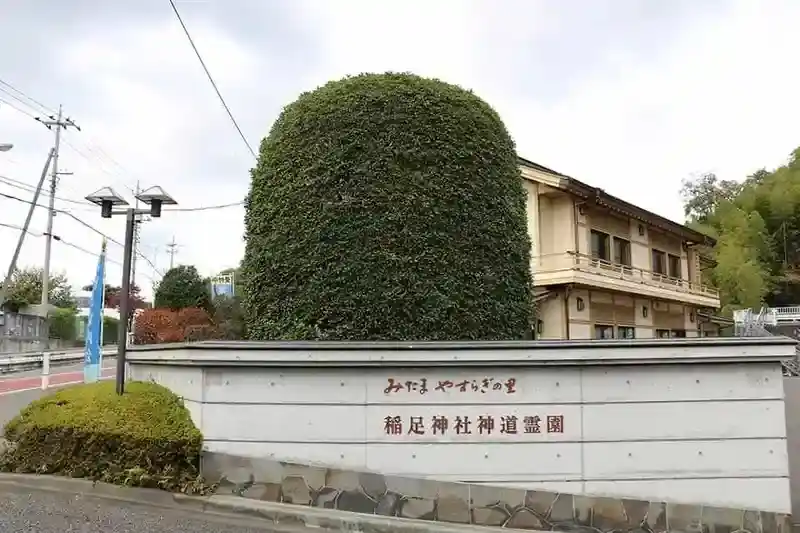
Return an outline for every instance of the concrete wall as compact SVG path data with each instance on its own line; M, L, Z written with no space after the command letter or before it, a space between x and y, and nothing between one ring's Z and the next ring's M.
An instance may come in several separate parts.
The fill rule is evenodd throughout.
M365 368L353 362L348 369L313 363L314 353L301 353L294 367L252 367L153 364L131 355L132 378L160 382L183 396L211 451L246 456L315 463L387 474L552 491L689 502L789 513L790 503L783 383L779 362L614 365L601 362L615 356L607 347L590 366L508 366L499 352L495 366L472 368L458 361ZM658 357L659 348L649 348L647 357ZM674 348L662 354L682 358ZM204 362L219 356L208 351Z
M787 442L791 485L791 497L792 507L795 515L800 514L800 378L796 377L785 377L784 382L786 421Z
M0 317L0 354L9 354L41 351L45 347L44 336L44 318L33 314L6 312ZM60 339L50 339L49 345L52 350L66 349L75 347L74 341L64 341Z
M346 531L394 532L411 531L389 517L524 530L605 533L635 532L660 533L702 532L707 533L789 533L790 524L788 515L769 512L624 498L579 496L565 493L498 487L394 476L333 468L317 465L292 464L273 460L207 452L203 454L202 473L207 480L220 482L216 492L218 496L260 500L259 511L276 521L325 529L329 525L316 519L317 513L304 513L302 508L322 508L357 513L350 516L338 516L341 522L331 524L333 530ZM415 524L414 531L435 531L439 529Z

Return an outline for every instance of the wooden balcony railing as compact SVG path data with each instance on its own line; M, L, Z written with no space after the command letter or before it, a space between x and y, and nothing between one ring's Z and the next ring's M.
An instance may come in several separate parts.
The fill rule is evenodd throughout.
M718 290L703 284L684 279L673 278L663 274L632 266L617 264L587 255L574 252L566 252L557 254L546 254L534 257L534 276L538 273L553 273L574 270L595 274L606 277L629 281L635 283L643 283L651 286L714 298L720 298Z

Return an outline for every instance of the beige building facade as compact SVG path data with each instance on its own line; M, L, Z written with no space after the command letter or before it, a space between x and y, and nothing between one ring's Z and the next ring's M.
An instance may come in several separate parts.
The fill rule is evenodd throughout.
M707 263L704 252L715 244L709 237L612 196L601 190L527 160L519 159L527 197L528 229L532 245L531 255L538 316L535 336L542 339L639 338L716 336L719 326L703 319L720 307L719 291L702 283L700 274Z

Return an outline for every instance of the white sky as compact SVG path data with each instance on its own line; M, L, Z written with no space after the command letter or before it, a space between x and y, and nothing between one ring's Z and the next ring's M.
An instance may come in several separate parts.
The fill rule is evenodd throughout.
M800 2L789 0L705 0L662 2L656 0L440 1L186 0L177 4L210 70L255 150L283 105L325 81L365 71L409 71L453 82L474 90L496 108L508 125L522 156L589 183L669 218L681 220L680 181L693 174L712 170L724 178L741 178L759 168L779 166L800 142L800 108L797 103ZM122 219L102 220L97 209L74 202L106 184L129 197L137 179L144 186L161 185L185 208L239 202L246 193L253 160L219 104L166 0L142 0L134 9L122 2L75 0L63 15L52 15L48 0L31 0L23 7L13 0L0 0L4 16L0 22L0 78L53 109L61 103L83 130L66 132L59 168L74 173L60 179L57 205L121 242L123 237ZM137 276L146 293L170 262L166 246L174 235L180 246L175 262L196 265L203 275L237 264L243 252L243 209L235 208L168 214L143 226L141 251L156 268L140 258ZM14 150L0 154L0 193L30 200L31 192L8 184L9 179L35 185L54 135L39 123L1 101L41 117L41 110L13 99L0 85L0 142L14 142ZM75 287L91 282L97 258L57 241L53 247L53 269L66 272ZM99 252L100 236L65 214L57 217L53 234L90 252ZM22 225L27 205L0 196L0 224ZM44 238L28 236L19 266L42 265ZM0 268L6 269L19 231L0 226ZM109 282L119 284L121 247L110 244ZM36 234L45 230L45 211L38 208L31 227Z

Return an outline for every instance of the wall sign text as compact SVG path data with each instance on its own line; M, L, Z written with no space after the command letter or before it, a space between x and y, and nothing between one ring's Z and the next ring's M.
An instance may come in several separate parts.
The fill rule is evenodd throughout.
M404 393L417 393L423 396L429 392L438 393L465 393L469 391L482 393L499 392L507 394L513 394L517 392L516 386L517 382L516 378L511 377L503 379L492 377L468 380L438 380L432 381L424 377L414 380L403 381L390 377L384 390L385 395Z
M532 415L521 416L513 415L506 415L497 417L490 415L471 416L467 415L451 417L436 415L428 418L421 416L411 416L406 419L398 415L391 415L384 418L384 431L386 435L444 435L448 434L461 435L490 435L498 433L507 435L553 433L564 433L564 416L559 414L546 416Z

